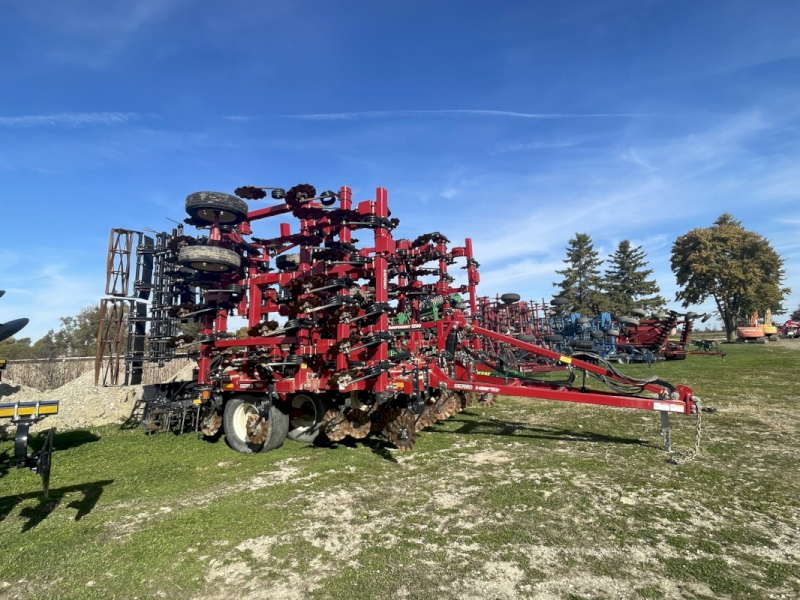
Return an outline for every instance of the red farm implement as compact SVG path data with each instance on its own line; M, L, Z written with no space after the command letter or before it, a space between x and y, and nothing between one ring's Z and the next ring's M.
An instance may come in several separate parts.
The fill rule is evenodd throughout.
M390 214L387 190L378 187L374 199L353 203L350 187L319 193L307 183L289 189L248 187L236 189L237 197L217 192L197 192L186 199L187 223L203 231L198 237L185 234L182 227L151 237L139 233L133 298L124 296L130 302L125 373L128 383L140 382L143 362L170 360L178 346L186 345L198 362L193 381L146 387L143 425L147 431L198 430L211 437L223 431L230 446L241 453L266 451L280 446L286 437L310 442L321 432L333 441L381 433L401 451L413 448L418 431L463 410L473 402L491 405L500 394L661 412L664 431L668 433L668 414L700 415L700 404L689 387L629 377L601 359L593 364L539 345L544 307L519 302L519 296L506 296L493 304L477 297L479 274L470 239L455 246L439 231L408 239L393 236L399 221ZM295 217L297 224L281 223L271 237L256 237L267 220L283 216ZM266 198L268 191L275 204L250 211L242 198L254 201ZM198 340L180 334L182 323L199 322ZM248 319L238 336L228 332L229 319L235 316ZM450 271L455 265L466 271L465 283L457 286Z
M634 309L632 316L618 317L620 334L617 340L618 347L623 351L628 351L632 354L646 352L659 360L684 360L688 354L698 354L724 357L725 353L720 351L716 343L702 341L692 345L692 336L695 321L699 318L704 323L712 316L708 314L700 315L694 312L680 314L674 311L659 311L649 315L641 309Z

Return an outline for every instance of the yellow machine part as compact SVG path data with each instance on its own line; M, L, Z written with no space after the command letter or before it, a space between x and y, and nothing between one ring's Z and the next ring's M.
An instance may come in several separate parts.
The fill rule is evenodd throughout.
M0 418L31 417L37 417L58 414L59 408L59 402L55 400L11 403L4 403L0 404Z

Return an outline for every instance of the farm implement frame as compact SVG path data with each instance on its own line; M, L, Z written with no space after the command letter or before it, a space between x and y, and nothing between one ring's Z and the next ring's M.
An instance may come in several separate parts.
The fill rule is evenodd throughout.
M7 419L16 429L15 433L13 463L16 468L28 469L41 477L43 486L43 494L46 499L49 494L50 476L55 428L51 428L45 433L43 446L37 451L29 454L29 428L38 423L48 416L59 414L59 400L38 400L18 402L0 402L0 421ZM28 324L29 320L24 318L0 324L0 341L6 340L21 330ZM0 383L3 377L8 362L4 359L0 359ZM0 298L4 295L6 291L0 290Z
M667 444L670 413L700 416L701 404L688 386L627 376L589 349L570 355L541 345L535 337L493 330L478 307L479 267L469 238L455 246L439 231L408 239L393 236L400 222L389 211L387 189L377 188L374 198L354 203L350 187L318 193L312 185L302 184L289 189L248 186L236 189L234 196L218 192L197 192L186 199L187 223L203 233L188 236L182 227L151 237L138 232L114 231L139 236L133 296L117 293L115 301L129 302L127 361L131 382L141 381L142 363L169 360L181 346L198 362L192 381L146 386L143 425L148 432L196 430L212 437L224 432L227 443L239 452L263 452L279 447L286 437L309 442L322 434L332 441L381 434L402 451L413 449L418 431L473 404L492 405L500 394L660 412ZM293 216L300 225L281 222L270 237L256 237L255 230L280 216ZM109 340L108 331L119 331L123 310L102 324L99 340ZM251 211L246 202L268 198L277 203ZM231 317L246 317L247 326L228 332ZM115 248L113 232L108 265L120 265ZM449 271L455 265L465 271L460 284ZM192 322L200 325L196 337L184 332ZM109 269L109 282L120 270ZM354 234L366 237L361 245Z
M675 311L657 311L650 313L640 308L633 309L631 315L612 315L606 312L593 317L558 310L569 302L568 298L556 297L548 304L544 301L521 301L519 294L504 294L493 300L487 297L478 297L476 321L492 331L549 348L570 356L589 352L609 361L624 363L631 362L656 362L664 360L684 360L688 354L726 357L717 344L706 340L692 342L695 320L706 322L712 315L692 312L681 314ZM551 360L539 358L539 362L528 367L542 371L555 369ZM493 342L488 342L487 351L500 352L500 348ZM678 330L680 334L676 340L673 336Z

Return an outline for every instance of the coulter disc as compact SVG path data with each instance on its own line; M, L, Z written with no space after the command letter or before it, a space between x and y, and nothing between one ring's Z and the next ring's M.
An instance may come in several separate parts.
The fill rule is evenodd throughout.
M209 437L215 436L218 432L222 424L222 418L219 412L215 411L208 417L203 421L202 430L203 434Z
M416 423L416 416L405 408L392 413L393 418L389 421L384 430L384 434L400 451L410 451L415 445L417 436Z
M269 430L269 426L266 420L261 417L258 413L252 413L247 416L246 429L248 441L254 444L262 444L266 441Z
M340 441L346 437L350 432L350 423L341 411L337 409L330 409L324 414L322 422L322 429L330 441L335 442Z
M497 395L490 393L482 393L479 400L479 404L484 407L490 407L494 405L497 400Z
M347 417L349 428L350 428L349 435L356 439L360 439L364 438L370 434L372 426L369 413L360 409L353 409L348 412Z

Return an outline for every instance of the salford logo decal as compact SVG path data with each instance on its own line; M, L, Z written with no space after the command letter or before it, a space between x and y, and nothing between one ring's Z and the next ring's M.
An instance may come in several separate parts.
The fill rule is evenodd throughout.
M471 391L498 393L500 392L500 388L489 386L468 384L464 383L454 383L453 386L454 389L459 389Z
M392 325L387 328L391 331L402 330L419 329L423 328L421 324L410 324L406 325Z

